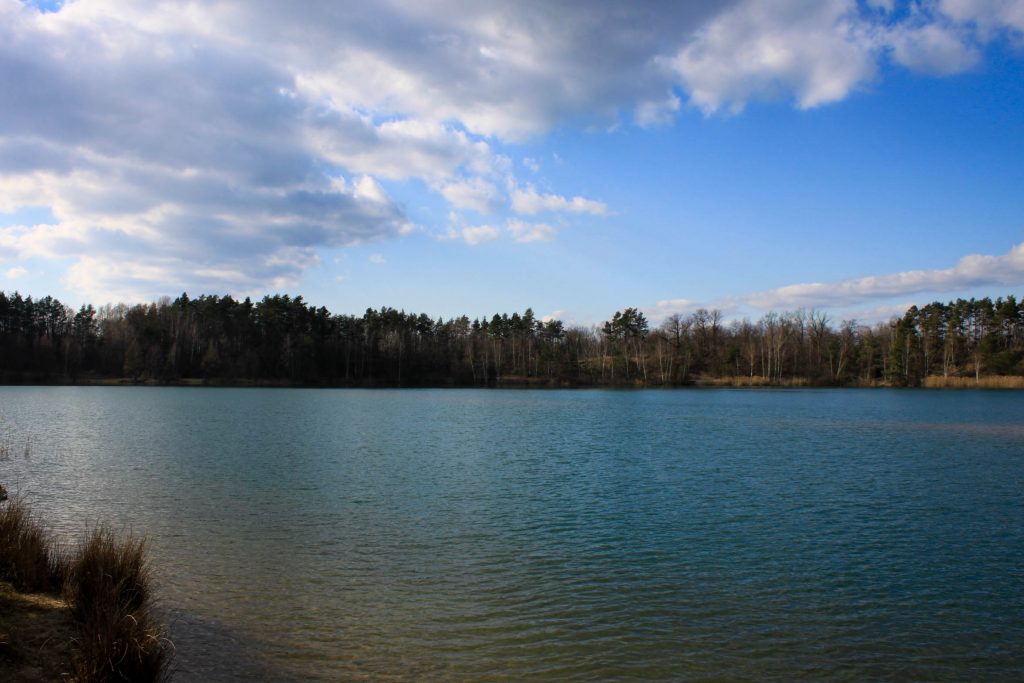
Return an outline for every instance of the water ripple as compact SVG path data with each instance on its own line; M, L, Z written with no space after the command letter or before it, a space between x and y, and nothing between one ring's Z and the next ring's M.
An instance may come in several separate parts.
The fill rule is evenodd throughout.
M0 464L0 478L26 493L66 539L100 519L150 535L163 599L178 646L178 680L834 680L1007 680L1024 678L1024 568L1024 402L1017 393L845 391L337 391L141 388L0 388L0 416L32 445L32 457Z

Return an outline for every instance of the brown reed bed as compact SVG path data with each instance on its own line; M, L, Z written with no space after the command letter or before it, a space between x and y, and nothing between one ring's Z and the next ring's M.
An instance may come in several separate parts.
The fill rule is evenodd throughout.
M927 376L921 385L927 388L984 389L1024 389L1024 376L991 375L978 378L973 377L943 376Z
M703 375L695 379L694 383L699 386L730 387L805 387L810 385L809 380L805 377L770 378L762 375L737 375L716 377Z
M74 626L70 646L71 680L81 683L96 683L112 681L162 681L166 679L172 648L165 628L152 614L152 582L145 541L131 536L120 538L105 527L94 528L73 553L56 550L52 539L21 499L16 497L0 505L0 579L20 593L8 600L9 604L25 603L26 594L45 594L62 599L66 620ZM23 655L15 652L8 658L15 662ZM66 643L53 642L53 648L67 647ZM3 661L0 657L0 678L4 678ZM47 651L36 653L45 659Z

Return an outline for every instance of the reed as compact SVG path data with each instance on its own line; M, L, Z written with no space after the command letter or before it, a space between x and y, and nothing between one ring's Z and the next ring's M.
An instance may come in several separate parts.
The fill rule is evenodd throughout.
M0 578L9 582L18 590L31 593L56 591L61 586L66 570L66 559L61 551L54 546L40 521L32 515L22 499L16 496L0 505Z
M131 536L119 538L107 528L95 528L72 556L56 547L46 530L20 497L16 496L0 505L0 578L22 593L63 593L69 615L77 633L73 641L73 679L78 683L97 683L117 681L153 682L166 680L172 648L165 627L154 618L152 611L152 582L145 541Z
M723 376L719 377L703 375L697 378L694 383L700 386L737 387L803 387L811 385L806 377L771 378L761 375L743 375Z
M80 548L69 568L64 593L80 629L80 637L76 647L75 672L77 679L84 682L119 681L159 681L165 679L171 648L165 628L152 616L152 588L145 541L131 536L119 540L108 528L93 529Z
M973 377L941 376L929 376L924 379L923 386L929 388L952 388L965 389L969 388L996 389L1024 389L1024 376L991 375L978 378Z
M150 572L146 555L146 541L130 536L123 540L116 538L112 531L102 526L91 531L75 556L70 568L66 585L65 596L72 605L76 619L87 622L88 611L96 604L115 603L131 612L138 610L148 603L150 598Z

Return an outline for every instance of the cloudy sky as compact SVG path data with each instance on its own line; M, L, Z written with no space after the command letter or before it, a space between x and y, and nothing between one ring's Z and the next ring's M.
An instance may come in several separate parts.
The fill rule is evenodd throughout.
M754 318L770 310L822 307L838 318L881 319L913 302L1024 292L1024 0L732 0L692 2L382 0L374 3L321 1L0 0L0 290L57 296L70 303L148 300L177 293L298 294L340 313L385 305L443 316L526 309L582 323L601 321L625 306L637 306L655 318L704 306Z

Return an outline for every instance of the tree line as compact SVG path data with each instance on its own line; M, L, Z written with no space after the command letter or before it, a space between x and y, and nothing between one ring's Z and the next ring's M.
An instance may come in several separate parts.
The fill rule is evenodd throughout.
M188 378L210 383L266 383L335 386L481 386L522 383L574 386L601 385L681 385L747 378L768 384L919 386L929 377L1024 376L1024 304L1013 296L952 301L912 307L900 318L870 326L847 320L834 324L825 312L801 310L727 322L720 311L704 309L670 316L654 328L637 308L626 308L598 326L566 326L562 321L537 318L533 311L445 319L388 308L367 309L362 316L339 314L308 304L301 296L273 295L258 301L215 295L187 296L134 305L81 306L76 312L55 298L0 292L0 383L70 383L111 379L175 383Z

